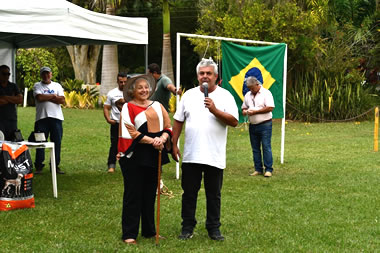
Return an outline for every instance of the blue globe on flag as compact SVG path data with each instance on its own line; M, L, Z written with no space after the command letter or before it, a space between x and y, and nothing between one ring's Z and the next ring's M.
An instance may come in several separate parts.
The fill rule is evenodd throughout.
M261 71L256 67L254 67L250 69L246 72L244 79L243 87L242 92L244 97L245 95L249 90L247 87L246 82L247 78L251 76L255 77L255 78L263 84L263 79Z

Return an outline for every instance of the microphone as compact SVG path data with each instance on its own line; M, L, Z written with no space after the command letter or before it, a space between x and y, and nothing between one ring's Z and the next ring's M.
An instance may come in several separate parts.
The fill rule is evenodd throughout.
M206 82L205 81L202 85L202 86L204 90L204 96L207 97L208 97L208 83Z

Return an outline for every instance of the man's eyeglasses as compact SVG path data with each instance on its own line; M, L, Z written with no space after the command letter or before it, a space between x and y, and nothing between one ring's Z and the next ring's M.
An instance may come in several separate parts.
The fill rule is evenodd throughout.
M10 76L11 73L7 72L2 72L0 73L4 76Z

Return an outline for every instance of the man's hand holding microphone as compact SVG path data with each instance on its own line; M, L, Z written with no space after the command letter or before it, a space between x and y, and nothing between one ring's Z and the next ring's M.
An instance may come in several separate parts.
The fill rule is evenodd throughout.
M212 114L216 109L215 105L212 99L210 97L209 99L208 92L208 84L207 82L203 82L202 85L204 96L205 97L204 102L206 109L207 107Z

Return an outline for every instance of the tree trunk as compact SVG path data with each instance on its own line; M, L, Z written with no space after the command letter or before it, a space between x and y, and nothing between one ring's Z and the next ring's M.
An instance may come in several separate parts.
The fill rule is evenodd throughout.
M100 95L105 95L109 92L108 91L116 87L117 87L117 83L118 65L118 53L117 46L115 45L104 45L103 48L103 54L102 65L101 78Z
M117 45L103 45L102 67L101 78L100 95L102 96L107 94L109 90L113 89L113 88L117 87L117 76L119 68L118 63L118 52ZM107 4L106 14L115 15L115 7L111 4Z
M170 27L170 13L168 0L164 0L163 3L163 45L162 58L161 69L162 73L166 75L172 80L173 84L175 84L173 69L172 57L171 48Z
M87 84L96 84L96 69L99 56L101 47L100 45L76 45L74 46L68 46L66 47L69 53L74 70L75 79L82 80Z
M170 33L168 34L163 34L163 48L161 68L162 72L163 73L169 77L172 81L174 85L175 83L173 69L172 59L171 48L171 44Z

